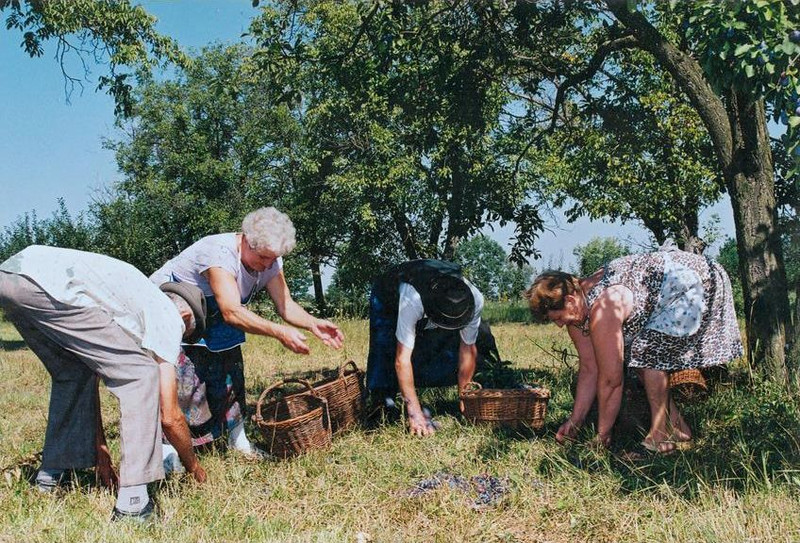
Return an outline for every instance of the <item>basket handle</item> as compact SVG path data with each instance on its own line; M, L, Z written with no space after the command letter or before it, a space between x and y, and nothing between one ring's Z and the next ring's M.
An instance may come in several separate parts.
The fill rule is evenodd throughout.
M278 382L265 389L260 396L257 402L256 409L256 413L254 417L256 421L262 420L261 411L262 405L270 392L279 388L288 383L298 383L306 387L311 394L317 398L321 398L319 394L314 389L310 383L306 380L295 378L289 378Z
M481 390L482 386L477 382L473 381L469 381L463 388L461 391L461 393L470 391Z
M345 363L339 366L338 372L338 376L341 380L345 375L345 368L351 366L353 370L357 373L360 371L354 360L350 360Z

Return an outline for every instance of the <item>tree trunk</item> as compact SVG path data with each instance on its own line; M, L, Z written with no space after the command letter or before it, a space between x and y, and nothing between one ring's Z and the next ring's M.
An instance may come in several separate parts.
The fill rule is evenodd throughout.
M455 250L459 242L463 236L463 203L466 179L463 173L461 151L456 147L450 149L448 154L451 171L451 196L447 204L448 210L448 219L443 251L443 259L452 261L455 256Z
M733 164L723 172L732 202L748 332L748 347L751 363L764 363L766 371L785 382L788 378L785 360L785 343L789 314L787 282L777 221L777 213L772 160L767 131L764 103L733 94L728 106L735 147Z
M709 133L731 198L736 230L745 305L748 346L751 364L764 365L779 378L785 379L787 375L784 350L789 312L785 270L778 232L773 172L763 101L753 101L732 94L727 105L712 90L701 67L696 60L670 43L647 19L641 12L628 10L626 0L607 0L607 5L617 19L633 32L641 49L650 52L673 77L699 114Z
M310 259L310 269L312 277L315 301L316 306L321 315L327 315L327 308L325 296L321 277L320 262L318 258L312 255Z

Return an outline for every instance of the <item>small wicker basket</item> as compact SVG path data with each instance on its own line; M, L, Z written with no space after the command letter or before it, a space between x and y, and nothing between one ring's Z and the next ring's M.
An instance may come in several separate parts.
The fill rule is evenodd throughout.
M339 367L337 375L317 382L312 385L315 391L321 396L327 400L332 429L333 434L353 428L361 422L364 410L364 394L363 373L357 366L354 361L349 361Z
M694 368L689 368L670 373L669 378L669 386L672 393L679 399L686 401L700 401L706 399L708 395L708 386L701 370Z
M521 425L528 426L534 429L541 429L544 424L547 406L550 396L550 392L547 388L499 389L483 389L480 384L471 381L462 392L461 397L464 407L464 416L470 421L477 424L487 424L492 426L516 428Z
M269 387L263 391L257 403L256 412L252 419L260 430L265 440L267 450L271 455L281 458L288 458L312 449L325 448L331 444L331 428L327 400L319 395L307 381L296 379L287 379ZM298 383L307 388L305 392L280 396L264 403L271 392L282 393L284 385L291 382Z

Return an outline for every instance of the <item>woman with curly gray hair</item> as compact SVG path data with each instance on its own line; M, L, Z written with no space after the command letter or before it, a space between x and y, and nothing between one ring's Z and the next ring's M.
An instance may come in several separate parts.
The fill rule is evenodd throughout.
M293 352L307 355L310 351L305 335L297 328L307 330L328 346L337 349L342 346L344 337L340 329L332 322L313 317L292 299L284 276L282 258L296 246L294 226L288 216L273 207L264 207L250 213L243 219L241 232L212 235L202 238L165 264L150 277L157 285L169 281L186 282L198 286L206 297L208 308L208 329L200 341L184 349L200 382L205 384L211 418L207 420L191 420L193 413L189 413L196 445L204 444L220 436L226 428L229 432L229 446L247 454L259 454L244 433L243 420L245 405L245 391L241 345L245 340L245 333L256 334L275 338ZM246 307L261 289L266 289L278 313L287 324L281 324L265 319Z

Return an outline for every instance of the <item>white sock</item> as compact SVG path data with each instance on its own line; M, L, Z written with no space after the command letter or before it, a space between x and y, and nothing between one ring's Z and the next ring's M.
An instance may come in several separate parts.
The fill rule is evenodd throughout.
M45 486L56 486L59 482L63 475L64 470L58 469L47 469L41 468L37 474L36 480L37 484Z
M146 484L132 486L120 487L115 508L123 512L130 513L135 513L140 511L148 504L149 498Z
M251 452L252 446L245 433L244 428L244 424L243 421L230 430L228 442L230 448L234 448L243 452Z

